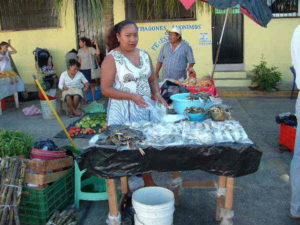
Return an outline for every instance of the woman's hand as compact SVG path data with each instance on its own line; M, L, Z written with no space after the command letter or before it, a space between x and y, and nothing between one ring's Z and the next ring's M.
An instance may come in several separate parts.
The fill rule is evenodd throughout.
M92 43L93 44L96 46L98 45L97 41L95 40L93 40Z
M69 90L69 88L65 86L64 88L63 86L63 90Z
M133 101L138 105L142 107L147 107L148 105L145 101L143 97L140 95L136 94L132 94L131 99Z
M187 70L189 77L196 78L196 73L194 69L192 68L194 67L189 67Z
M84 86L84 91L87 92L89 88L89 83L85 83Z
M168 104L167 103L160 94L155 94L157 95L152 95L152 99L160 103L166 107L168 107Z

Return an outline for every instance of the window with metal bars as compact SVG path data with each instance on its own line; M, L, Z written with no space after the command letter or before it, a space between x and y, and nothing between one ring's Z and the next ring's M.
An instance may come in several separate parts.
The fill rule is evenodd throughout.
M59 27L59 22L58 13L55 7L55 0L17 0L19 1L11 0L0 0L0 31L13 30L26 30L35 29L50 28Z
M126 18L138 22L154 22L158 21L179 20L195 20L196 16L195 12L196 6L192 6L191 9L187 10L184 7L178 0L174 1L175 0L155 0L157 1L149 0L125 0L126 6Z
M265 0L272 11L273 15L273 17L278 18L296 17L300 17L300 0Z

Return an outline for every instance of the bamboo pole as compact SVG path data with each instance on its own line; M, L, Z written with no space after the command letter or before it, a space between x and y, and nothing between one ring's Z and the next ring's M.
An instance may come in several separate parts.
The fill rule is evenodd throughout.
M77 147L75 143L71 137L70 136L67 130L66 129L66 128L62 121L58 115L57 112L50 101L47 95L43 89L39 81L37 80L35 75L33 75L33 78L36 84L41 91L43 95L47 102L47 103L52 111L58 122L61 126L66 135L69 140L71 144L74 148L78 148Z
M222 30L219 42L218 43L218 47L216 56L214 65L211 77L213 79L216 67L216 65L218 61L221 47L223 39L224 32L226 27L227 21L228 20L229 8L226 10L226 14Z

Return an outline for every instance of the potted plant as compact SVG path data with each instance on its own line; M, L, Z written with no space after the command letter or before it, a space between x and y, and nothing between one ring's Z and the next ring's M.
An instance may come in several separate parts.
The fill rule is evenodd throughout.
M278 90L277 86L280 81L281 81L282 73L278 71L278 67L273 66L269 67L263 57L258 65L254 65L254 69L252 70L250 75L251 77L252 83L250 87L249 88L253 89L266 91L269 92L274 90Z

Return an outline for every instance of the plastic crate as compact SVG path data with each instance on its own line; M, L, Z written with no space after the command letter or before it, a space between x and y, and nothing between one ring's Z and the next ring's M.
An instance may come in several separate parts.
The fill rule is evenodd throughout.
M291 151L294 152L294 148L296 137L296 128L294 128L283 123L281 123L280 131L279 144L286 147Z
M68 171L66 175L61 178L57 181L43 189L36 189L23 187L22 194L19 210L19 215L21 224L28 225L42 225L46 224L48 220L55 210L63 210L68 204L73 203L74 199L74 170L73 168Z

